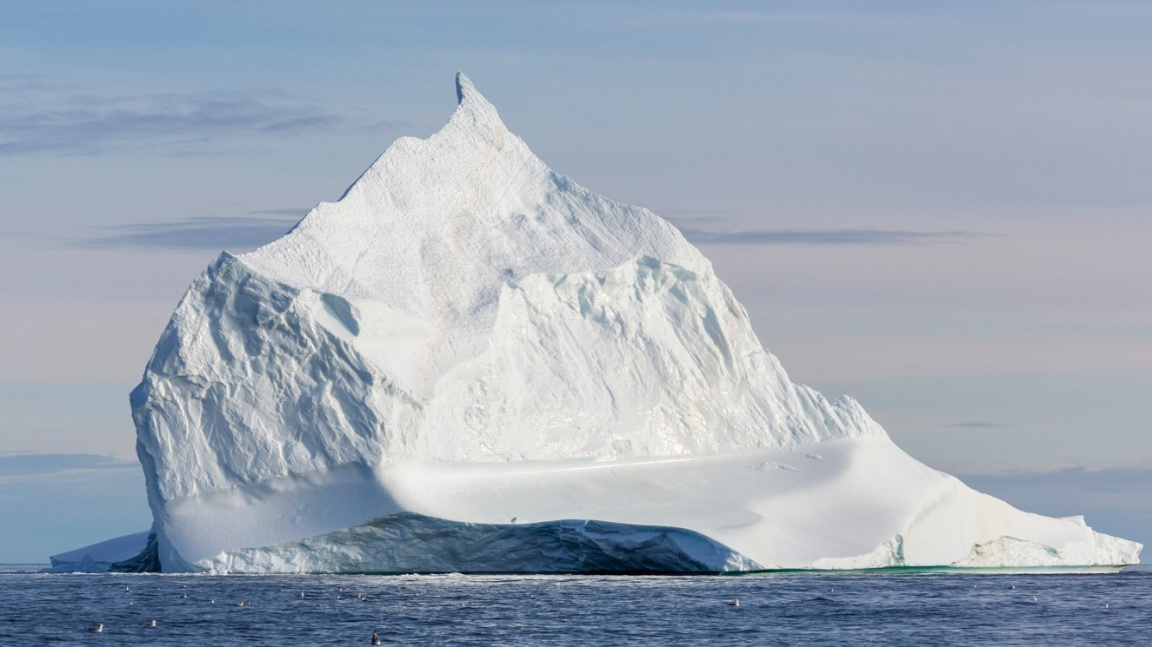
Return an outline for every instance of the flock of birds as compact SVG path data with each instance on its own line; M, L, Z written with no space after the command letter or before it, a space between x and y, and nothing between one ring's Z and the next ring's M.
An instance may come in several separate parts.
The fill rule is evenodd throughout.
M362 602L367 602L372 599L364 593L359 593L354 597L345 597L343 588L338 588L336 600L342 600L355 599ZM382 639L378 630L373 630L370 641L371 645L382 645ZM92 633L103 633L107 627L102 623L88 627L88 631ZM737 609L741 608L741 602L738 597L724 602L728 606ZM143 628L157 628L159 624L157 619L152 619L139 626ZM236 601L233 606L241 609L251 605L251 599ZM306 592L302 589L294 596L299 599L306 599ZM1031 597L1031 602L1038 603L1040 598L1034 593ZM124 586L125 594L132 594L131 586ZM828 594L835 594L835 587L828 587ZM1017 589L1016 584L1012 584L1007 588L1012 591ZM1110 609L1109 603L1105 603L1103 609ZM210 604L215 604L215 599L210 599ZM188 598L187 594L182 594L181 598ZM130 601L129 606L135 604Z
M359 593L353 598L345 597L343 588L337 588L337 600L355 599L362 602L367 602L372 599L365 594ZM104 633L107 627L103 622L87 627L88 633ZM382 639L378 630L373 630L370 641L372 645L382 645ZM141 628L156 628L160 625L157 619L152 619L140 625ZM250 599L236 601L233 606L241 609L251 605ZM299 599L306 599L306 593L302 589L294 596ZM126 585L123 590L127 595L132 593L132 587ZM187 599L187 593L182 593L180 598ZM209 599L210 604L216 604L215 599ZM129 602L129 606L134 606L134 602Z
M725 602L729 606L736 608L741 608L741 603L739 597ZM1039 597L1036 595L1031 595L1031 602L1035 603L1039 603ZM835 592L835 587L829 587L828 592L830 594ZM1008 587L1011 590L1016 590L1017 586L1013 584ZM1109 609L1110 605L1106 602L1103 608L1105 609ZM972 588L976 588L975 584Z

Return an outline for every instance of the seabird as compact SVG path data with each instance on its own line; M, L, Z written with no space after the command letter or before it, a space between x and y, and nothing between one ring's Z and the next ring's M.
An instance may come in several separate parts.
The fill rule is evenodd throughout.
M159 625L158 624L156 619L152 619L151 621L140 626L147 628L155 628Z
M94 633L102 633L104 630L104 626L101 622L97 626L88 628L88 631Z
M736 607L740 607L740 601L738 598L733 600L726 603L730 606Z
M378 633L378 631L374 631L371 638L371 644L375 646L383 645L381 639Z

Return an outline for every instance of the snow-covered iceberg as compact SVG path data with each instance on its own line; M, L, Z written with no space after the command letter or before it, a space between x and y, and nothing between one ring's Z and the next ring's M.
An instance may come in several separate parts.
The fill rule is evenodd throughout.
M246 255L224 253L191 284L160 340L131 401L154 524L147 550L130 565L159 564L162 569L231 572L712 572L781 568L859 568L926 565L989 567L1135 564L1141 545L1094 532L1078 519L1057 519L1021 512L915 460L896 447L856 402L846 397L833 401L792 381L759 342L745 312L702 255L673 226L645 209L613 202L548 169L502 122L493 108L463 75L457 77L458 106L447 125L428 139L400 138L335 202L319 204L286 236Z
M145 531L106 540L92 545L51 556L49 568L44 572L93 572L122 571L143 572L159 570L160 566L154 559L149 563L146 559L155 557L155 534Z

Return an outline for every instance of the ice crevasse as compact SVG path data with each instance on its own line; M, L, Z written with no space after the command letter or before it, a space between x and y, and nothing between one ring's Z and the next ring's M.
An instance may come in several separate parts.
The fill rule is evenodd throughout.
M651 212L597 195L549 169L502 123L494 107L461 75L457 77L458 106L445 127L427 139L399 138L336 202L320 204L283 237L248 254L223 254L192 283L164 331L131 401L154 526L128 543L141 554L101 562L114 568L233 572L716 572L784 568L1104 566L1136 563L1141 545L1094 532L1079 518L1055 519L1021 511L920 463L899 449L856 402L846 397L831 401L790 378L755 336L746 312L703 257L674 227ZM82 549L53 560L63 567L84 557Z

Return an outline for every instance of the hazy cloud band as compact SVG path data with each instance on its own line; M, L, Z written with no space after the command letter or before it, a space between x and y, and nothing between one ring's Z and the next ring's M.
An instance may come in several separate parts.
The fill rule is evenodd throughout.
M118 97L71 95L35 100L7 98L0 106L0 156L49 152L67 154L98 154L119 149L161 143L176 144L207 141L224 136L277 136L316 130L355 127L394 127L400 122L380 121L366 125L344 113L279 94L235 92L184 93Z
M988 236L984 233L969 231L949 231L935 232L899 230L864 229L814 230L757 230L734 232L716 232L690 228L681 230L685 237L697 244L772 245L812 245L816 246L839 245L884 246L942 244L968 242Z
M236 216L190 218L164 223L143 223L106 228L106 234L75 242L75 246L91 248L121 248L125 247L196 250L249 249L261 246L280 237L292 228L307 211L301 210L294 215L281 217ZM269 210L267 214L290 213L293 210Z

